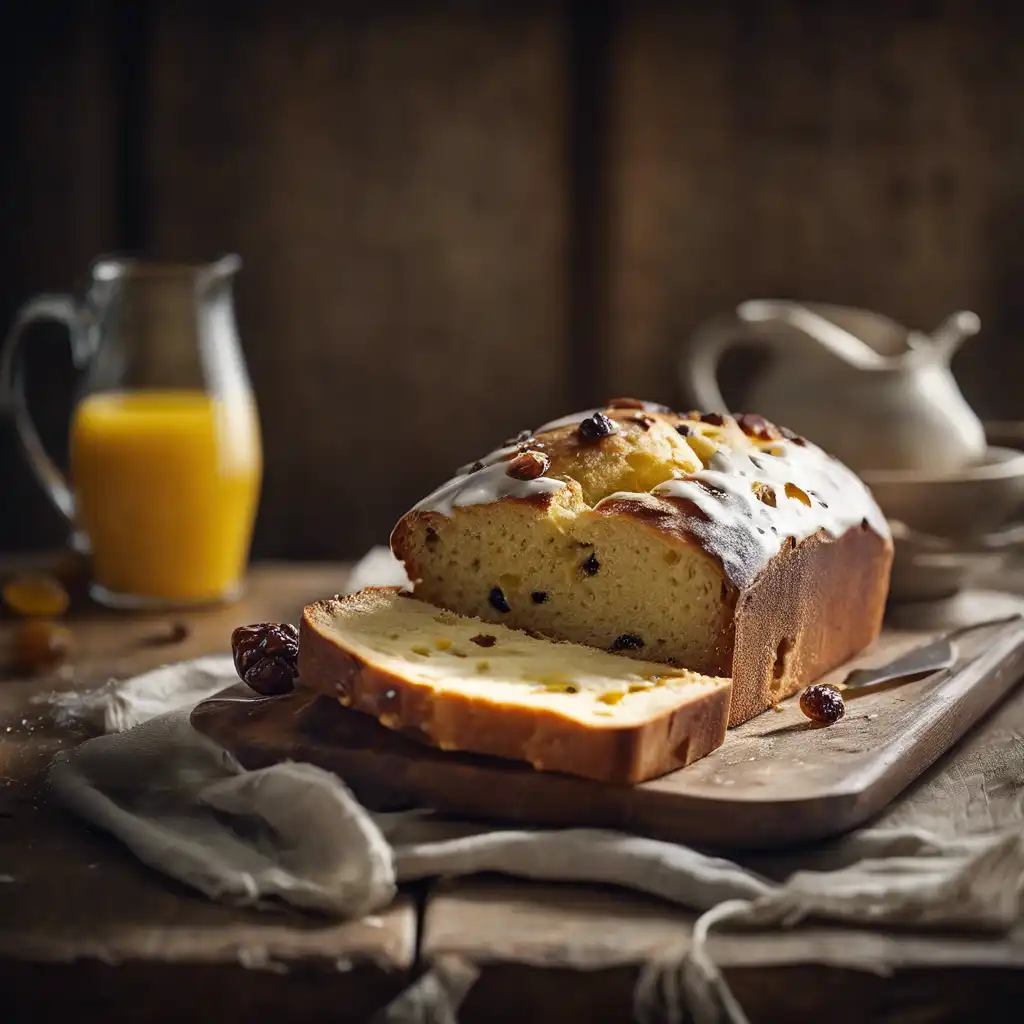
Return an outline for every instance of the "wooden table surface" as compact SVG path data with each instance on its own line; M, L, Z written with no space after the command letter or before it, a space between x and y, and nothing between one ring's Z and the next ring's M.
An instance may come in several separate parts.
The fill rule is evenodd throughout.
M470 962L480 971L461 1008L460 1021L628 1021L637 972L654 953L687 943L693 915L655 899L598 887L544 885L490 877L444 882L404 890L391 907L362 921L341 923L283 909L270 912L216 905L138 863L112 839L88 828L50 803L43 780L46 765L56 750L86 738L81 726L58 725L35 697L56 690L87 688L173 660L227 651L231 629L241 621L295 620L302 605L342 587L346 571L339 565L265 565L253 570L246 595L236 605L181 615L126 615L82 605L69 617L77 645L69 668L28 680L0 671L0 1022L64 1019L69 1009L94 1011L109 1021L175 1021L195 1016L219 1020L356 1021L370 1018L437 963ZM816 927L810 956L806 934L715 936L711 948L753 1021L793 1021L826 1015L834 1021L1016 1019L1024 976L995 940L964 939L962 955L939 969L928 967L930 939ZM170 621L187 623L189 635L178 644L155 646L147 642ZM838 967L853 946L876 962L880 973ZM0 665L5 665L14 622L0 620ZM407 1019L398 1010L388 1020Z

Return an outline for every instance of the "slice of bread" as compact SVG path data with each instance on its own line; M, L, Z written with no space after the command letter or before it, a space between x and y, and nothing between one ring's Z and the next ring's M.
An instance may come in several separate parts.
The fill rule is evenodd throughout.
M305 608L300 629L299 684L336 697L343 705L371 714L386 726L444 750L457 750L525 761L538 770L562 772L602 781L636 783L694 762L723 743L729 714L731 681L541 637L437 608L391 588L370 588L354 595L318 602Z

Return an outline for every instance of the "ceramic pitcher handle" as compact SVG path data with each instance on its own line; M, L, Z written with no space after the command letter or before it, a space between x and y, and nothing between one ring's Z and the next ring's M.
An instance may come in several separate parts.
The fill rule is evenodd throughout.
M683 353L680 364L680 380L686 401L693 404L702 411L726 414L729 410L718 384L717 373L720 360L726 348L740 340L744 327L734 316L723 316L711 320L703 324L695 331Z
M0 407L10 412L30 465L42 486L59 512L70 522L74 522L76 504L73 493L64 475L47 453L29 412L21 374L18 367L18 355L25 332L31 324L48 321L60 323L68 328L73 362L80 369L88 361L91 351L91 337L87 312L71 296L43 294L29 300L18 311L0 351Z

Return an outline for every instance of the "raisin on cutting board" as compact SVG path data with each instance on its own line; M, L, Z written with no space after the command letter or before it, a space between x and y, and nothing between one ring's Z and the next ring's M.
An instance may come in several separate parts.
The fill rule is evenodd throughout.
M800 696L800 708L807 717L818 724L831 725L843 718L845 714L845 704L842 694L836 687L826 684L816 684L806 688Z
M231 641L235 669L241 679L255 691L265 696L273 696L293 691L297 675L297 664L299 637L297 628L289 623L260 623L240 626L233 631Z

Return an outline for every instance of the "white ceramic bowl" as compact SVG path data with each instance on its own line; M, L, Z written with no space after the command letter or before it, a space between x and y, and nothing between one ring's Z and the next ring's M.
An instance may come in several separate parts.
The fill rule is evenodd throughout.
M894 558L889 595L890 603L933 601L949 598L987 574L997 571L1005 562L1008 556L1005 552L991 552L925 551L897 536L894 540Z
M1013 448L989 447L982 461L955 473L933 474L917 471L875 470L860 473L887 517L904 523L913 530L945 538L969 540L996 530L1008 523L1024 506L1024 452Z

